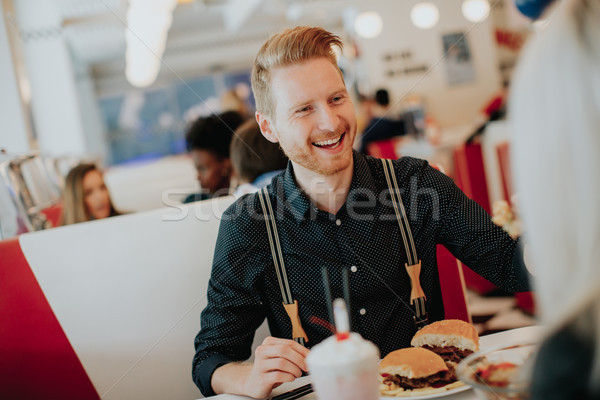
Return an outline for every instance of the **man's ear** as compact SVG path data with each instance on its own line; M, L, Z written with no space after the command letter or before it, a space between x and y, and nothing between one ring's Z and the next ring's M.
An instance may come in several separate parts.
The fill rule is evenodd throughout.
M271 119L262 113L257 111L255 115L256 120L260 128L262 135L268 140L273 143L278 143L279 141L278 137L274 129L272 124Z

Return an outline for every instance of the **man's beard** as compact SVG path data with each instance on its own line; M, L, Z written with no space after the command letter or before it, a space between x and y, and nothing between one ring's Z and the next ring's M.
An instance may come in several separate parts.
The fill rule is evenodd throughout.
M328 176L333 175L346 169L351 163L351 156L349 157L344 153L340 153L332 157L343 159L347 158L346 162L340 163L333 162L333 165L324 165L318 162L319 160L307 151L297 150L293 148L286 150L284 145L280 141L280 147L285 154L290 160L306 169L321 175ZM344 137L343 140L348 140L348 137ZM340 145L346 145L344 143Z

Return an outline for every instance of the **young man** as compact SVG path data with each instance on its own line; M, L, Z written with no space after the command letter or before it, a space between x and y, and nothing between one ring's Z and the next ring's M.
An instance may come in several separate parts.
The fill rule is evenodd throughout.
M300 376L307 368L304 360L309 350L299 343L305 331L307 339L306 346L313 346L332 334L320 321L328 319L327 302L321 282L321 269L325 266L329 272L333 296L342 297L342 270L350 269L350 279L352 328L379 347L382 356L396 349L409 346L417 327L416 314L426 319L411 301L411 279L404 265L421 266L420 283L430 321L443 319L444 313L436 262L436 244L442 243L470 267L508 291L527 290L526 274L516 242L493 223L483 209L466 197L449 178L430 167L425 161L409 158L394 161L394 178L398 183L407 216L398 220L382 161L353 152L352 144L356 134L355 113L333 51L333 46L342 47L338 37L320 28L297 27L274 35L261 48L255 60L252 75L252 85L257 107L256 117L265 138L279 144L290 159L287 169L261 192L244 197L225 211L218 237L208 291L208 304L201 316L201 330L195 340L196 352L193 365L194 380L205 395L225 392L263 398L276 386ZM266 316L272 336L256 349L254 363L240 363L249 357L254 332ZM406 250L399 223L406 224L408 219L419 263ZM276 232L264 221L267 199L272 203ZM285 265L285 279L279 269L282 260ZM281 258L270 249L281 248ZM298 308L298 319L293 315L294 303Z

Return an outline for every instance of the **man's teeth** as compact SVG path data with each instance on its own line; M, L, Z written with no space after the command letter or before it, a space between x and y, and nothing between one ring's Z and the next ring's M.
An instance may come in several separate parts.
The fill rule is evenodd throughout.
M340 140L342 135L340 135L340 136L334 139L324 141L314 142L315 145L320 146L324 146L331 145L336 143Z

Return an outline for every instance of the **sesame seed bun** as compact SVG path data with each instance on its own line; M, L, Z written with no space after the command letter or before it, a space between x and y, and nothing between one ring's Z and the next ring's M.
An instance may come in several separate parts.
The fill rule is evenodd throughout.
M431 346L444 347L452 346L464 350L469 350L475 352L479 350L479 336L474 326L461 320L451 319L434 322L424 327L415 334L411 342L411 346L419 347L427 345Z

